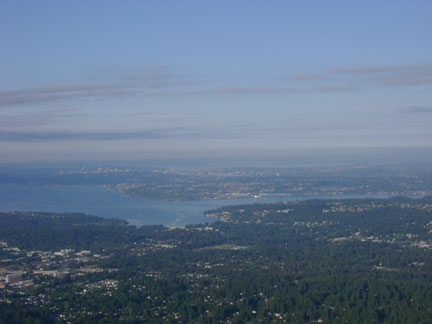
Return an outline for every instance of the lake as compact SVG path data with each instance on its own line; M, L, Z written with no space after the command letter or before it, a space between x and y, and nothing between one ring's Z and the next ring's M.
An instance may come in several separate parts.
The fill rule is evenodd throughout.
M143 198L127 197L118 191L91 186L72 185L68 186L44 186L30 185L0 184L0 211L36 211L59 212L80 212L108 218L119 218L127 220L130 224L138 225L161 224L167 226L183 226L187 224L195 224L215 221L215 219L206 217L202 214L207 210L229 205L235 205L253 203L269 203L283 201L302 200L312 198L303 196L293 197L271 197L230 199L195 201L157 201ZM321 196L313 198L365 198L371 196L363 195L349 195L345 196Z

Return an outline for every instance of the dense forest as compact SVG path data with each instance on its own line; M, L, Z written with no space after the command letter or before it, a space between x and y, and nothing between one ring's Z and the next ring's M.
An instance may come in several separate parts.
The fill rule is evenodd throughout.
M0 292L0 323L42 322L113 323L121 321L127 323L264 323L431 323L432 311L432 198L412 199L400 197L389 199L314 200L272 204L258 204L226 207L207 212L217 220L212 224L192 225L176 229L160 226L133 227L123 221L78 214L28 213L0 213L0 268L4 271L21 271L25 284L6 285Z

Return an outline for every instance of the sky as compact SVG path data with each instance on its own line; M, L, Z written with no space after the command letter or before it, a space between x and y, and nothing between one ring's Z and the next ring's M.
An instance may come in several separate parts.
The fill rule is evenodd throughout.
M423 149L432 150L432 1L240 1L155 1L36 1L2 0L0 4L0 162L167 159L236 156L249 157L302 151Z

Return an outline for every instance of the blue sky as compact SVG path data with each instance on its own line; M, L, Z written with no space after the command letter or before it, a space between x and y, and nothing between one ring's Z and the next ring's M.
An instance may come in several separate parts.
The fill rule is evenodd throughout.
M113 1L4 1L0 4L0 162L20 161L169 158L239 154L257 154L301 150L389 148L432 148L432 43L429 38L432 27L432 1Z

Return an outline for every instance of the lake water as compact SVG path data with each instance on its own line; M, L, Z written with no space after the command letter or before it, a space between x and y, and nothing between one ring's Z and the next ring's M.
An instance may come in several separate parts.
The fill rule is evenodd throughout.
M253 203L266 203L307 199L312 197L270 197L214 200L198 201L157 201L143 198L127 197L120 192L92 186L47 186L4 184L0 184L0 211L37 211L60 212L80 212L108 218L119 218L127 220L130 224L137 225L160 224L168 226L181 226L189 224L212 222L216 219L204 217L203 213L207 210L229 205L233 205ZM347 196L322 196L314 198L364 198L369 196L363 195L351 195Z

